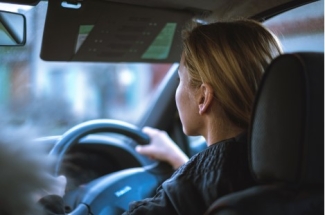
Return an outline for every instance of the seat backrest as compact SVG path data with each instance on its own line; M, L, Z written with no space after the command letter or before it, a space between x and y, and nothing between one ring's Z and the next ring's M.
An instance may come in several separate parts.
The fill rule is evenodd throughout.
M249 136L249 154L251 170L256 180L260 185L222 197L214 202L207 212L206 215L261 214L324 214L324 53L294 53L281 55L272 62L264 74L254 105Z

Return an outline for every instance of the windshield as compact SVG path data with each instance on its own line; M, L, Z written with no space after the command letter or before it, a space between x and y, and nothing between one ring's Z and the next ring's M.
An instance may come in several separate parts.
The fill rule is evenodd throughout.
M115 63L65 62L47 62L40 59L40 52L47 7L47 2L41 1L36 7L14 6L7 4L0 4L0 9L25 14L27 21L27 41L25 46L19 47L0 47L0 83L1 87L0 96L0 109L1 121L10 126L16 127L24 125L36 126L43 135L59 135L71 127L84 121L93 119L106 118L122 120L136 125L144 115L158 86L170 68L173 64L123 63ZM61 34L65 32L57 32Z

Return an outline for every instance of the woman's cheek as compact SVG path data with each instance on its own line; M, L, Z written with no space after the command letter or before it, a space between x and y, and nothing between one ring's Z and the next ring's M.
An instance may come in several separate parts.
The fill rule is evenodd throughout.
M181 93L181 89L180 85L179 85L176 90L175 96L176 104L177 108L181 123L182 123L183 131L184 132L186 133L186 130L184 126L185 122L184 121L184 112L183 114L184 110L182 108L182 103L181 101L182 97Z
M181 92L180 86L179 84L176 90L175 97L176 105L179 113L180 115L180 104L181 102L180 101L181 97L180 93L181 94L180 90Z

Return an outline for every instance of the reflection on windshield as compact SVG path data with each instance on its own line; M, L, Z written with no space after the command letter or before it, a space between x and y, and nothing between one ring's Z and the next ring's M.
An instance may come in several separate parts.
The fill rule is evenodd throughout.
M171 66L171 64L124 64L92 63L46 62L39 59L43 29L47 6L47 2L42 1L35 8L21 9L17 10L25 14L27 21L27 44L23 47L0 47L0 83L1 87L0 94L0 107L1 121L7 123L11 126L19 126L27 124L36 125L44 135L54 135L61 134L69 128L83 121L100 118L109 118L121 120L136 124L141 118L150 102L153 93Z

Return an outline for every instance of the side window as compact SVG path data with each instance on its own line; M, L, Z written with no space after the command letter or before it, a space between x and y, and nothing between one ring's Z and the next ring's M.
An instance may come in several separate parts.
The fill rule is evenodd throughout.
M323 0L301 6L297 8L291 10L280 14L264 22L264 25L274 33L278 38L282 44L284 52L314 51L319 52L324 52L324 2Z
M207 148L206 142L203 136L188 136L188 140L190 145L190 150L189 155L192 156L201 151L205 149L206 148Z

